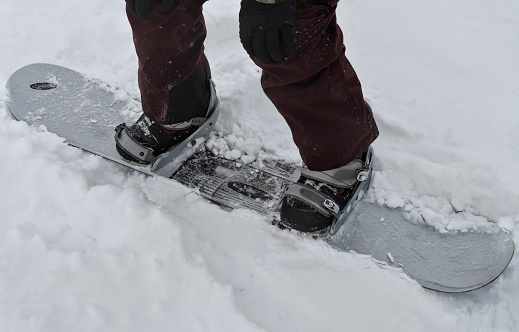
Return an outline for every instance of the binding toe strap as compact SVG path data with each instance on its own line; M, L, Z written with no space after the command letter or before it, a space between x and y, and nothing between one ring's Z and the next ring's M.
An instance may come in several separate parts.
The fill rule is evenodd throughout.
M152 149L142 145L137 141L133 137L127 133L128 128L126 124L125 123L118 125L115 129L115 136L116 144L127 153L140 161L150 163L154 162L157 158L153 155L153 151Z
M334 201L315 189L309 186L299 183L295 183L290 185L285 193L285 197L292 197L297 199L307 204L323 215L327 217L333 216L338 217L340 214L340 209L338 205Z

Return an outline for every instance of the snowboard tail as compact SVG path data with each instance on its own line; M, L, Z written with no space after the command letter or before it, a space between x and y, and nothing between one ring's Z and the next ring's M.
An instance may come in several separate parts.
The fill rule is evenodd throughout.
M466 292L480 288L490 283L500 275L511 261L515 248L510 234L493 224L484 229L459 232L440 233L434 227L427 224L404 219L402 211L360 201L337 235L328 242L334 247L346 251L352 250L360 253L367 254L389 266L400 268L426 288L442 292L451 293Z
M45 126L47 130L65 138L69 144L145 174L170 178L198 191L201 195L214 202L232 209L241 208L253 210L268 216L275 216L279 210L280 201L286 188L300 177L300 169L275 162L258 165L242 165L237 162L217 157L205 151L196 151L213 127L218 116L218 101L213 85L211 92L212 113L202 127L190 137L150 165L145 166L132 163L124 159L117 153L114 138L114 128L127 121L129 112L128 99L121 98L115 89L85 77L79 73L63 67L47 64L34 64L19 69L7 81L8 100L7 107L16 120L25 121L32 126ZM368 178L357 191L358 195L346 209L349 215L343 214L330 229L330 234L324 239L335 249L369 255L384 264L400 268L424 287L441 292L464 292L476 289L488 284L498 277L508 265L514 253L514 244L510 234L494 224L490 229L478 231L454 232L443 234L425 223L408 220L402 211L391 209L361 200L370 183ZM371 168L373 156L369 155Z

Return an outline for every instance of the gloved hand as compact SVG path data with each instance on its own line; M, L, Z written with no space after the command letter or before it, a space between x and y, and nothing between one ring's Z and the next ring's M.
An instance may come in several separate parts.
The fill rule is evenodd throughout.
M130 10L139 17L144 20L148 20L149 19L150 9L150 4L151 0L126 0L127 5ZM162 0L163 4L169 9L173 7L174 3L175 0Z
M244 48L250 56L256 57L263 63L278 62L283 60L285 56L283 44L289 49L293 51L297 50L299 46L296 36L295 29L295 22L296 0L287 0L280 3L270 4L260 3L254 0L242 0L239 17L240 27L240 39Z

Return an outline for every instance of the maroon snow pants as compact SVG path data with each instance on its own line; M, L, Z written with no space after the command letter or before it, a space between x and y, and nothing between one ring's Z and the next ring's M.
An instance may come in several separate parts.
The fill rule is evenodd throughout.
M311 170L321 171L343 166L365 151L378 135L378 130L371 112L365 105L359 79L345 55L342 32L336 22L336 6L339 0L298 0L296 15L296 29L300 47L296 52L286 51L286 59L280 62L265 64L253 59L262 70L262 86L266 94L287 122L304 161ZM150 20L142 20L127 9L127 13L133 32L135 46L139 61L138 79L144 113L151 119L160 123L167 111L169 90L194 72L198 64L203 62L206 31L202 10L203 3L208 0L176 0L172 9L167 9L160 0L152 0Z

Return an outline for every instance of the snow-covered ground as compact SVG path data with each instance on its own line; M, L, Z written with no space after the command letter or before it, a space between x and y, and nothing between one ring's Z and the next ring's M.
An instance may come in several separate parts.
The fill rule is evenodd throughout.
M124 14L124 1L27 0L0 3L0 64L0 145L3 159L0 168L0 331L519 331L519 275L516 258L499 279L489 286L467 294L447 295L426 291L402 273L379 266L367 256L337 252L324 243L273 227L250 211L225 212L179 184L136 174L66 145L59 137L11 120L5 109L5 82L16 69L32 62L47 62L69 67L138 96L135 57L130 30ZM410 202L426 211L438 228L447 227L456 210L499 223L511 231L519 243L519 148L519 45L519 2L510 0L363 1L341 0L337 16L345 35L347 54L362 80L366 98L371 102L382 135L375 144L377 156L372 198L391 205L406 205ZM259 72L241 48L238 37L238 0L211 0L204 6L209 33L206 46L222 105L218 130L223 139L212 143L222 155L234 149L257 158L278 157L298 162L298 155L286 126L259 86Z

